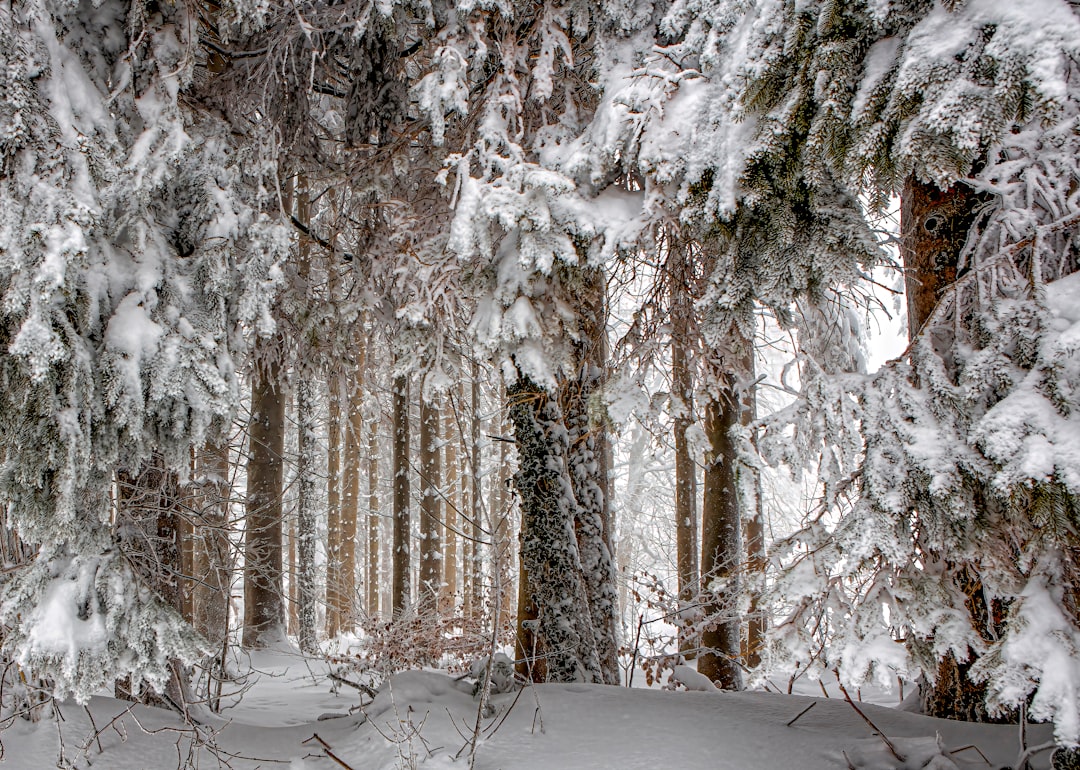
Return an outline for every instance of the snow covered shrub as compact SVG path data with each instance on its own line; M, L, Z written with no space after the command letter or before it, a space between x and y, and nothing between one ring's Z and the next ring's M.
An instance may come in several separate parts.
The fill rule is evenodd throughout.
M456 673L468 671L473 661L486 655L491 645L491 630L484 618L479 616L445 615L430 609L418 613L417 607L427 605L413 605L398 618L391 621L375 618L364 619L361 623L361 640L359 650L354 657L343 662L358 672L372 677L379 683L398 671L426 668L437 668ZM512 644L512 628L499 629L500 644Z

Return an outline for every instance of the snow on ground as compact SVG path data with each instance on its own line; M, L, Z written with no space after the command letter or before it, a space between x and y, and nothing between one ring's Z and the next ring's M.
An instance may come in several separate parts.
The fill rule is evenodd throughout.
M492 713L482 719L476 766L484 770L568 770L593 768L709 770L865 768L876 770L918 768L1006 768L1016 764L1020 742L1018 727L951 723L868 703L857 708L882 731L903 761L896 758L854 707L842 699L765 693L679 692L584 685L541 685L492 696ZM285 770L393 770L397 768L468 768L468 739L477 720L478 702L472 695L473 682L436 672L404 672L392 678L372 701L355 690L334 688L326 662L278 652L253 656L254 679L238 703L205 720L199 739L170 713L98 696L85 708L69 703L58 706L59 720L50 716L34 724L19 719L0 734L5 753L0 768L38 770L57 766L117 770L169 770L180 767ZM1050 740L1047 725L1028 727L1029 746ZM1046 752L1034 757L1033 769L1050 767ZM100 732L96 740L89 715Z

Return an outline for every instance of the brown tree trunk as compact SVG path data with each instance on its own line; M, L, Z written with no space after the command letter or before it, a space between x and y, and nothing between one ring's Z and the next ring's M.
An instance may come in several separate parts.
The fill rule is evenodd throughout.
M753 495L752 507L742 513L745 525L748 586L750 598L745 645L743 656L746 666L752 669L758 667L761 663L769 621L768 605L764 600L767 560L765 519L762 501L760 475L758 471L740 463L736 468L740 476L746 475L738 481L744 501L748 493ZM747 427L756 417L756 390L750 389L743 395L742 425ZM753 381L755 369L752 356L747 358L746 367L748 380Z
M945 191L909 176L905 184L901 204L901 239L900 250L905 270L909 339L914 340L935 309L942 295L957 279L959 259L975 217L978 205L986 199L963 185L957 185ZM946 350L941 345L951 346L951 338L933 341L938 352Z
M672 394L678 401L673 426L675 458L675 516L678 596L681 603L693 602L700 589L700 578L698 568L698 523L696 497L697 491L697 467L690 453L687 431L694 425L693 366L691 355L691 333L694 326L693 303L694 299L691 281L690 247L678 241L672 233L669 243L671 326ZM695 655L691 638L680 631L680 649L688 658Z
M958 277L960 257L983 196L960 184L944 191L909 176L905 184L901 205L901 254L905 268L909 337L913 342L918 334L927 334L934 351L943 357L948 366L955 339L952 324L965 319L951 319L953 323L927 324L942 296ZM933 682L925 679L920 685L920 698L924 712L931 716L988 721L985 685L972 681L968 673L976 658L961 663L951 653L939 661ZM952 567L957 580L965 584L972 592L968 596L981 595L981 578L971 567ZM978 628L985 628L986 621L973 612L972 622ZM949 554L940 554L940 558L947 560Z
M419 587L418 599L426 611L435 607L442 587L441 520L442 501L440 497L441 473L439 438L440 415L438 406L431 400L421 397L419 446L421 499Z
M245 607L242 645L249 649L266 647L285 639L283 595L282 554L282 527L283 457L285 425L285 400L279 363L273 357L252 374L251 420L249 426L249 440L244 573Z
M392 615L396 618L410 605L410 539L409 426L409 381L405 374L395 378L393 388L393 532L392 579Z
M704 587L712 596L704 608L708 621L702 636L702 650L698 657L698 671L725 689L737 690L742 688L742 675L738 660L741 652L740 622L737 612L742 554L741 510L735 447L731 432L740 422L743 409L738 373L717 368L712 374L713 391L705 404L705 433L711 449L705 472L704 486L701 570Z
M341 603L341 480L341 415L342 391L340 374L334 374L329 381L328 425L327 557L326 580L326 636L333 639L340 633L342 621L339 610Z
M229 503L231 494L229 446L223 442L206 446L196 457L196 474L202 485L197 505L199 515L194 532L192 557L194 581L193 600L193 627L217 648L223 644L227 629L231 570L233 565L229 540Z

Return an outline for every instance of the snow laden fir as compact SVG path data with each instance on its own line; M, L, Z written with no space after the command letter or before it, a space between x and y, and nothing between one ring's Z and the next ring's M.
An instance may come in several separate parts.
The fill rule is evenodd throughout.
M1047 722L1061 763L1080 738L1080 91L1080 8L1074 0L806 0L406 1L0 0L0 498L0 654L5 658L0 716L39 715L50 697L84 702L102 690L177 710L188 720L221 709L236 650L298 648L377 682L402 669L513 659L520 681L620 685L638 669L702 691L834 675L847 687L916 681L922 712L961 720ZM884 323L904 351L881 366L867 331ZM482 698L491 696L491 664L480 674Z

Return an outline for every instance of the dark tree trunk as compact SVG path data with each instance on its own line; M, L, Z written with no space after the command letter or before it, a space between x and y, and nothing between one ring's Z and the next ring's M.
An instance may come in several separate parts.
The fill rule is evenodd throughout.
M245 607L242 641L244 647L249 649L266 647L285 639L282 561L282 526L283 458L285 426L285 404L280 367L276 360L271 360L253 374L250 423L244 571Z
M395 619L410 605L410 521L409 498L410 493L409 470L409 383L406 375L395 377L393 388L393 538L392 573L392 609Z
M223 439L222 443L209 445L196 456L196 473L202 484L197 507L200 516L194 529L193 558L193 622L195 629L217 648L224 643L227 630L229 602L230 576L233 565L229 540L229 502L231 495L229 446Z
M920 333L928 334L933 350L950 364L955 335L953 322L926 326L942 296L956 280L960 271L959 261L982 196L961 184L945 191L911 177L905 182L901 210L901 254L905 268L909 334L911 341ZM951 653L939 661L932 682L928 677L920 683L920 698L924 713L931 716L988 722L985 686L971 680L968 674L976 659L960 662ZM981 585L979 577L971 568L958 565L952 568L956 579L973 589ZM973 624L980 628L985 625L985 618L980 618L975 606L968 602Z
M737 613L742 553L741 511L735 447L731 431L741 420L742 407L736 373L721 371L713 373L713 391L705 406L705 434L712 450L705 471L704 489L701 569L704 588L713 596L704 609L709 621L702 635L702 651L698 658L698 670L724 689L742 689L742 673L738 662L741 650L740 620Z

